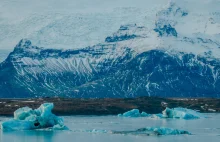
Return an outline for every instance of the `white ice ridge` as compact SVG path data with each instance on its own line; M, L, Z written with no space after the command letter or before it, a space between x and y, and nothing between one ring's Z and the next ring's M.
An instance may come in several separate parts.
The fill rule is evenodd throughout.
M166 108L162 113L158 114L148 114L145 112L139 113L141 112L137 109L134 109L130 111L126 112L122 114L118 114L118 117L143 117L160 118L168 118L183 119L187 119L185 120L192 119L198 119L203 117L202 114L193 110L185 108L177 108L169 109L171 108Z
M34 110L28 107L19 108L19 109L14 112L14 118L10 120L5 121L1 123L1 129L4 130L29 130L40 129L49 128L55 130L64 130L68 129L64 124L63 119L59 117L58 117L51 112L54 107L53 103L43 103L38 109L34 109Z

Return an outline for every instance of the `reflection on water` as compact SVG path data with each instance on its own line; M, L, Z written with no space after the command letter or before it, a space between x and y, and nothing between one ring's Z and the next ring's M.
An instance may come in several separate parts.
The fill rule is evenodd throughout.
M117 141L124 142L122 141L131 142L146 142L146 140L152 142L160 142L167 141L171 142L178 141L182 142L193 141L197 142L218 141L220 138L220 114L207 114L208 118L201 119L195 120L188 120L166 119L158 119L136 118L119 118L115 116L96 116L92 117L82 116L65 116L64 119L66 124L70 129L72 131L44 131L40 130L34 131L1 131L0 136L0 141L3 142L66 142L73 141L88 142L86 141L95 142L108 142ZM159 127L166 127L190 131L194 135L187 135L165 136L156 136L134 135L114 134L108 133L94 132L96 133L85 131L96 129L96 130L117 131L131 131L146 127L153 127L152 126ZM4 117L0 117L0 120L5 120L9 118Z
M29 142L31 139L31 142L48 142L53 141L54 135L56 135L57 132L49 131L14 131L12 132L6 131L2 132L1 133L1 142L17 142L15 141L23 142L21 141L25 142Z

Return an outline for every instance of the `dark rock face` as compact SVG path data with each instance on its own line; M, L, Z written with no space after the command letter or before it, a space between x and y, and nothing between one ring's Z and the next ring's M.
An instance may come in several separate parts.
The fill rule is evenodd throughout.
M115 42L124 41L134 39L140 37L140 35L137 35L138 31L142 31L144 27L139 27L135 24L133 25L125 25L121 26L119 30L115 33L114 32L113 36L108 36L105 40L105 42L110 42L108 43ZM132 34L131 32L132 30Z
M181 19L187 16L188 16L189 13L185 9L178 6L175 2L171 1L169 4L169 6L165 9L162 10L157 13L157 19L155 23L155 27L154 31L158 33L158 35L162 37L163 36L172 36L177 37L178 35L177 30L176 32L175 26L177 25L178 21L178 19Z
M177 37L177 31L174 29L176 28L174 28L170 25L164 25L163 27L159 27L155 29L154 30L154 31L159 33L159 36L165 36L163 35L168 36L173 36Z
M132 49L127 47L120 47L120 55L116 44L102 44L78 50L61 50L45 49L34 46L32 46L30 41L26 40L22 40L4 62L0 64L0 97L14 97L21 98L28 97L51 96L82 98L101 98L108 97L112 98L121 97L153 96L170 97L219 97L220 93L220 81L219 77L220 61L217 59L212 59L183 53L169 54L162 50L150 50L134 56Z
M219 79L215 80L217 79L213 76L213 70L207 66L212 65L219 69L219 61L207 62L204 58L196 57L190 54L183 55L181 60L176 57L168 55L162 51L155 50L140 54L140 55L133 59L120 69L114 73L111 73L96 84L94 88L101 88L99 89L94 89L90 87L90 91L94 92L94 94L105 94L107 98L107 96L112 96L112 94L123 97L127 97L144 96L148 95L151 96L174 97L199 97L203 96L208 97L218 97L219 91ZM202 65L202 63L207 63L206 65ZM90 94L83 91L88 95ZM87 89L83 89L82 91ZM106 91L111 90L113 91ZM218 64L218 66L215 65Z
M133 34L134 35L129 35L125 34L127 35L119 36L107 37L105 40L105 42L114 42L126 40L133 39L136 37L137 37L137 36Z

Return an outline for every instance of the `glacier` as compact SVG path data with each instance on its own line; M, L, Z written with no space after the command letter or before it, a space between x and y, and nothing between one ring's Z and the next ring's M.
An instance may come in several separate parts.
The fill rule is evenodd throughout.
M164 111L161 112L163 113L155 114L148 114L145 112L139 113L141 112L137 109L133 109L122 114L118 114L118 117L126 117L131 118L140 117L157 118L161 119L168 118L183 119L187 120L194 119L204 118L204 116L200 113L196 111L190 109L184 108L173 108L171 109L167 107Z
M1 129L4 130L9 131L14 130L12 131L22 130L26 130L43 129L48 128L54 130L65 130L69 129L65 126L62 118L56 116L51 112L54 106L53 103L44 103L37 109L32 109L28 107L25 107L17 109L14 113L14 118L10 120L5 121L1 123Z
M35 42L28 39L22 39L16 46L6 59L0 65L0 97L10 98L15 97L23 98L28 97L43 97L47 96L52 97L56 96L63 97L88 98L115 98L122 97L124 98L144 96L175 97L219 97L220 93L220 59L219 22L220 16L217 5L219 1L213 0L210 1L204 6L196 4L196 0L190 1L186 0L182 1L179 0L171 1L162 8L157 9L151 22L146 25L130 23L122 23L118 30L111 35L102 35L103 40L98 43L92 43L84 48L73 48L74 45L68 45L69 49L46 48ZM58 25L51 24L49 29L56 27ZM192 5L197 5L197 11ZM51 48L52 43L47 46Z

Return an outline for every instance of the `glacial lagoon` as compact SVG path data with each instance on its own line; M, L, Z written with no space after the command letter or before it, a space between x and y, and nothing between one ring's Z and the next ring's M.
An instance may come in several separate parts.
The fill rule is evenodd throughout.
M50 141L58 142L63 141L67 142L71 141L96 142L111 142L115 141L138 142L144 142L148 141L153 142L163 142L167 141L172 142L176 141L181 142L191 142L195 141L202 142L216 142L220 140L220 114L214 113L210 114L204 114L207 118L195 119L191 120L177 119L159 119L142 117L136 118L128 118L113 116L62 116L64 120L65 124L70 130L58 131L60 130L39 130L17 131L0 131L0 141L3 142L52 142ZM148 127L164 127L177 129L189 131L192 134L188 135L179 135L157 136L149 136L137 133L126 133L129 131L134 131L141 128L145 128ZM0 116L0 122L10 119L9 117ZM120 132L120 134L107 133L105 132L116 131Z

